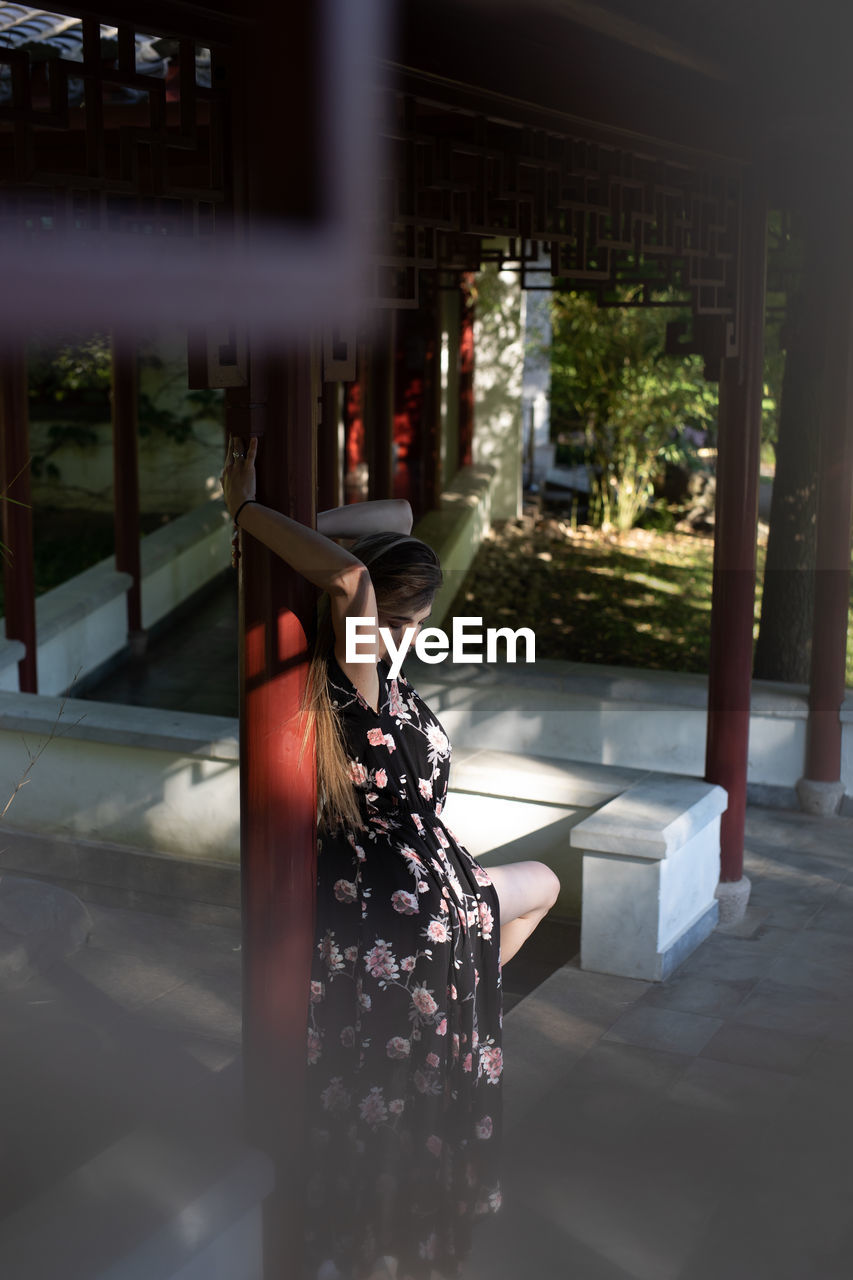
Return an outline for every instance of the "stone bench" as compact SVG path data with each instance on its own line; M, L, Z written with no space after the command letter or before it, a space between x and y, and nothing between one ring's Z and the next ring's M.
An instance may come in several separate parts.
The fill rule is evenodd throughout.
M464 746L454 750L450 792L445 814L452 830L486 867L535 858L548 864L561 880L561 893L550 915L581 921L581 967L613 974L655 980L664 979L713 929L718 919L719 843L720 816L728 804L725 790L693 777Z
M581 918L582 854L570 846L570 830L596 808L620 794L635 781L647 775L644 771L562 760L536 755L460 747L453 750L449 796L444 815L454 833L487 868L521 860L535 860L547 863L560 878L561 891L550 917L576 921Z
M572 828L569 840L583 855L581 968L651 981L664 980L704 939L717 924L719 908L715 893L719 881L720 821L728 799L723 788L700 780L672 774L653 773L636 782Z

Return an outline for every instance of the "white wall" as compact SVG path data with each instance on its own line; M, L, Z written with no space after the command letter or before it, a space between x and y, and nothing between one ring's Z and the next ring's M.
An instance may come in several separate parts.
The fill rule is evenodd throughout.
M411 657L404 666L412 682L440 718L454 745L533 753L555 758L703 776L705 767L707 676L638 670L545 660L533 664L464 666L447 662L430 667ZM762 788L789 792L803 773L809 693L805 687L758 681L753 683L748 764L748 778L755 800L793 801L793 795L762 794ZM843 709L842 779L847 792L853 796L853 699Z
M504 669L495 682L438 679L439 666L426 670L407 658L406 675L435 711L456 748L447 820L475 852L510 857L535 856L548 860L559 845L567 909L579 899L579 859L568 851L568 830L590 808L630 784L632 769L703 776L705 727L700 678L551 663L551 671L527 682L512 682ZM239 857L238 721L232 719L73 700L34 695L0 692L0 809L43 744L45 748L2 823L8 829L117 845L186 858L235 862ZM805 693L763 684L754 690L749 767L749 783L790 790L802 772L807 699ZM848 795L853 795L853 702L845 708L843 778ZM581 761L608 768L564 767L558 761ZM497 752L514 753L510 773Z
M527 267L526 280L539 288L524 291L525 309L522 399L523 472L526 482L541 485L547 470L554 464L555 448L550 443L551 349L552 335L551 308L551 288L552 284L550 255L540 250L537 267Z
M231 719L85 701L0 692L0 809L6 803L33 758L44 748L2 821L5 829L106 842L192 859L234 860L239 857L239 782L237 722Z

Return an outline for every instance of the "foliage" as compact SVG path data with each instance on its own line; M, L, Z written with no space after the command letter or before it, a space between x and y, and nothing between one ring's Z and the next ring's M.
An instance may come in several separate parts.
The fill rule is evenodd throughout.
M109 337L95 334L84 341L68 342L57 347L45 344L31 348L29 364L30 417L44 419L61 415L61 420L50 427L48 449L33 458L34 474L55 475L57 468L47 460L61 447L72 444L82 448L93 446L98 441L90 425L110 421L111 354ZM138 431L141 438L160 432L179 444L187 441L197 420L217 415L221 410L222 393L211 388L184 393L182 397L183 411L177 412L160 402L160 395L140 390L138 397ZM165 369L165 362L154 349L141 349L138 360L140 378L147 371ZM181 370L173 381L184 376Z
M31 417L42 417L57 413L57 406L61 406L62 416L71 420L86 419L90 421L109 419L111 360L109 340L102 335L94 335L85 340L56 346L45 343L31 346L29 361L29 392Z
M594 490L594 508L602 527L631 528L651 498L654 477L665 461L683 461L695 454L695 445L716 422L717 389L705 380L701 358L665 355L666 310L634 307L602 308L587 294L555 293L552 303L552 422L557 429L577 428Z

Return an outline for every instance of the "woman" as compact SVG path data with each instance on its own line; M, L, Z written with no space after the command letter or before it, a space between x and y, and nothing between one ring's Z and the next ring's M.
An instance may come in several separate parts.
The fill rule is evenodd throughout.
M362 503L319 514L316 532L255 501L256 440L252 439L244 456L242 442L232 441L221 482L234 521L324 591L305 703L305 740L313 727L317 748L319 815L316 943L311 980L308 1036L307 1276L314 1280L428 1280L459 1275L474 1220L499 1208L498 1152L501 1110L501 967L518 949L556 900L560 882L543 863L525 862L484 870L440 817L449 786L450 746L440 724L402 674L391 680L388 651L378 628L389 628L396 650L425 624L442 575L432 548L410 535L412 516L407 502ZM349 616L372 620L361 629L363 654L373 647L376 663L348 662L344 632ZM331 539L354 536L358 539L347 550Z

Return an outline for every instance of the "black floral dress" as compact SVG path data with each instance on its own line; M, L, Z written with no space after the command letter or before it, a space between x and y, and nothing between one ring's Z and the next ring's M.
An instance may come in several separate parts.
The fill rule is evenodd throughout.
M329 692L343 723L352 777L367 830L344 829L319 837L317 921L308 1028L307 1277L368 1276L378 1257L389 1253L399 1259L398 1280L427 1280L433 1270L454 1277L470 1247L473 1220L497 1211L501 1197L497 1167L501 1125L502 1009L498 897L488 875L441 819L450 773L450 746L440 724L402 674L390 680L388 662L379 661L379 712L374 711L329 654Z

